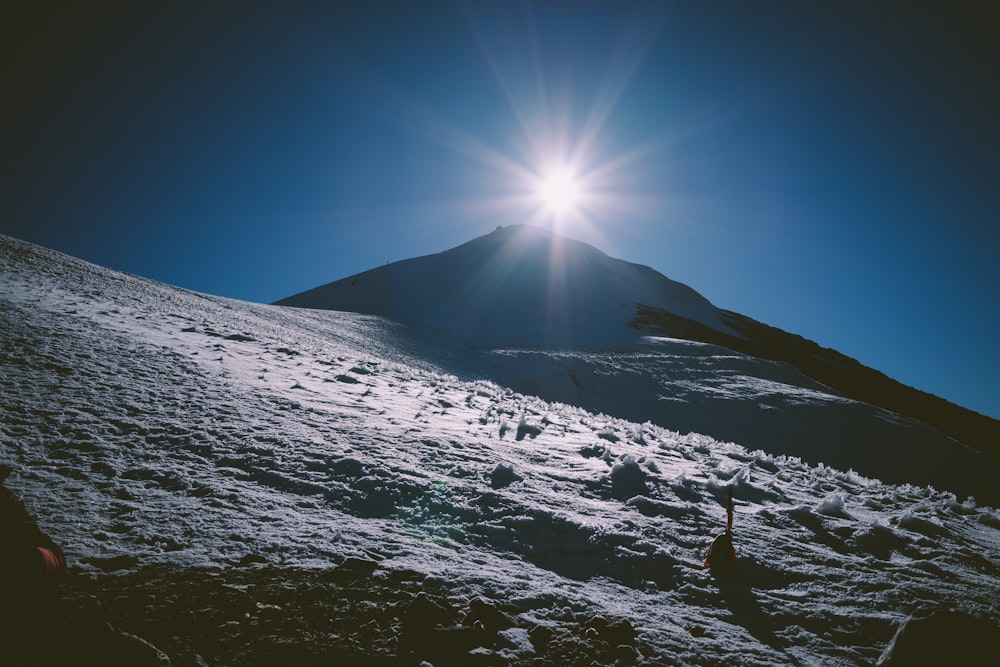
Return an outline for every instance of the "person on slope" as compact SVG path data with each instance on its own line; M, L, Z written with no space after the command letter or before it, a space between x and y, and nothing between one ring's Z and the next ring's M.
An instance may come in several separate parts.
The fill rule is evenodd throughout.
M98 618L63 616L53 604L57 581L67 574L67 563L62 549L42 531L21 500L2 483L12 471L9 466L0 464L0 665L7 665L8 656L30 657L20 664L54 665L73 664L126 665L133 667L169 667L169 657L144 639L120 630ZM59 641L52 641L51 618L60 618L58 629Z
M6 592L31 593L66 573L66 560L62 549L40 529L19 498L2 483L12 470L9 466L0 465L0 586Z
M716 537L706 554L704 566L711 569L713 573L723 575L738 575L737 555L732 540L733 510L733 487L728 486L727 525L724 533Z

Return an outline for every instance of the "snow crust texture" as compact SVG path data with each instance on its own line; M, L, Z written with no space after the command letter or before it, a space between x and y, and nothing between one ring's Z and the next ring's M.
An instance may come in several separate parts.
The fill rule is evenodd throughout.
M890 482L930 485L993 505L1000 504L999 423L900 384L834 351L728 311L720 311L696 291L647 267L609 257L594 247L530 225L504 227L444 252L389 264L281 300L277 304L380 315L408 325L410 334L439 343L448 339L467 354L436 357L442 369L464 377L488 378L514 391L641 423L648 421L676 431L700 433L770 453L794 456L813 464L824 463Z
M361 559L388 571L416 572L466 600L481 598L517 611L520 621L486 650L502 664L528 663L535 650L526 629L600 615L628 619L643 647L631 664L857 665L874 662L907 615L958 606L996 622L1000 616L1000 512L928 487L889 484L846 470L805 464L802 460L544 400L475 376L481 362L465 361L462 350L410 335L406 327L374 316L250 304L190 292L88 264L0 236L0 461L16 468L7 485L20 493L41 524L62 545L78 574L97 577L150 566L221 571L257 559L274 567L322 570ZM718 580L701 567L706 547L724 525L727 486L735 488L735 539L743 577Z

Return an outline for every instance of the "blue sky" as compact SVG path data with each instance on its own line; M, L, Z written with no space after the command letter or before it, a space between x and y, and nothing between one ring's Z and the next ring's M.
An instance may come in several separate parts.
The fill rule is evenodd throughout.
M445 250L507 223L537 222L688 284L717 304L832 347L899 380L1000 418L1000 267L1000 189L993 183L1000 170L998 22L976 12L981 3L551 2L190 3L8 4L1 10L4 86L0 231L101 264L203 292L265 303L391 261ZM557 217L539 209L533 187L551 163L571 166L583 194L576 210Z

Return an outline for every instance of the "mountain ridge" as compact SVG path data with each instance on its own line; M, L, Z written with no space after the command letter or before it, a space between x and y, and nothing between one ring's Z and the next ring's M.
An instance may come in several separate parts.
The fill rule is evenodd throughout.
M808 339L762 323L732 311L724 311L724 317L736 328L744 332L745 336L741 338L728 335L675 315L637 303L637 314L632 324L639 330L716 344L760 358L789 363L809 377L848 397L920 420L977 450L996 458L1000 457L1000 422L937 396L906 385L831 348L825 348Z

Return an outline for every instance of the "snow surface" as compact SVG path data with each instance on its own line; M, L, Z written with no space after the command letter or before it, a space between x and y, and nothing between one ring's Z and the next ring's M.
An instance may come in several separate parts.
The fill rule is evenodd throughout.
M433 341L435 350L446 339L465 351L437 358L442 370L473 379L488 379L519 392L638 422L648 421L681 432L696 432L774 454L794 455L812 464L824 463L890 482L929 485L1000 506L1000 462L917 420L846 397L806 376L789 363L761 359L720 346L649 336L631 326L639 304L668 312L740 338L742 334L727 327L722 312L692 288L669 279L653 269L609 257L599 249L532 225L507 226L446 251L382 266L284 299L277 304L382 315L411 326L408 335Z
M537 622L596 612L627 617L666 661L678 664L867 664L880 654L902 619L920 609L960 606L1000 620L1000 511L926 487L888 484L856 474L656 425L632 422L522 393L474 376L481 363L464 350L412 336L405 327L374 316L258 305L202 295L92 265L0 236L0 461L16 468L9 481L80 571L97 573L102 559L135 554L141 563L224 567L251 553L275 563L323 568L352 556L379 554L384 567L411 568L444 580L461 591L519 605ZM706 547L724 525L726 488L735 487L735 532L744 580L717 580L700 566ZM814 401L808 390L776 379L765 387L750 380L745 390ZM531 655L530 639L511 630L512 653Z

